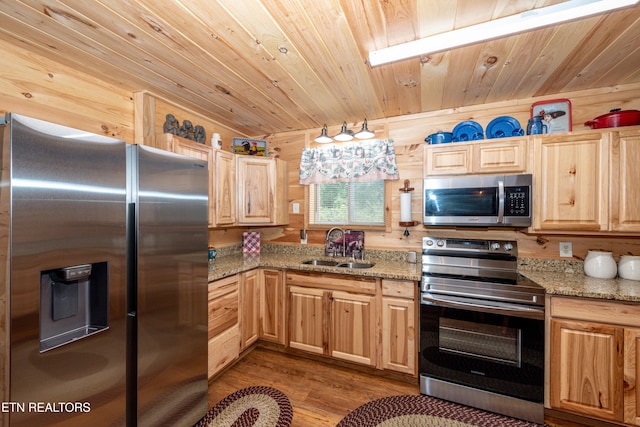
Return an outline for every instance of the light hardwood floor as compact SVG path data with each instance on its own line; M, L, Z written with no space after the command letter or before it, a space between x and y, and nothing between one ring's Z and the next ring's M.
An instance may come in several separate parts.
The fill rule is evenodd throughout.
M345 415L362 404L381 397L406 394L420 394L417 380L413 383L380 377L356 370L263 348L257 347L233 366L209 384L209 406L212 406L227 395L242 388L255 385L271 386L285 393L291 402L294 412L292 427L330 426L334 427Z
M413 394L419 394L418 380L410 378L391 378L327 362L309 359L298 355L293 355L267 348L255 347L232 367L228 369L209 384L209 408L226 396L244 387L259 385L274 387L286 394L292 405L294 411L292 427L333 427L348 413L366 402L387 396ZM586 424L578 421L571 422L547 416L546 422L555 427L608 426L612 424L596 422Z

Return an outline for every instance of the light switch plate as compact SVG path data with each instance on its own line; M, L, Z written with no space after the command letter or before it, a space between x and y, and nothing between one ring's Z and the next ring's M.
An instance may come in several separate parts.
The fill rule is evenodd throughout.
M560 241L559 246L560 257L572 257L572 243L570 242L561 242Z
M300 212L300 204L298 202L294 202L292 205L292 209L294 214L299 214Z

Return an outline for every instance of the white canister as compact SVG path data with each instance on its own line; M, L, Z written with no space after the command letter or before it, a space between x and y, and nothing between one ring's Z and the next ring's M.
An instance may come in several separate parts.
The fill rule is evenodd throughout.
M640 256L621 255L618 267L618 274L621 278L633 280L640 280Z
M584 273L588 276L603 279L612 279L616 277L617 271L617 266L611 252L597 251L593 251L589 250L584 261Z
M220 149L221 147L221 138L219 133L213 133L211 137L211 146L215 149Z

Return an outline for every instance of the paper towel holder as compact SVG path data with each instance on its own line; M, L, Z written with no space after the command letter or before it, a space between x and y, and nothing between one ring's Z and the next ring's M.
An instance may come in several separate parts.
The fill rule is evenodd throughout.
M405 237L409 236L408 226L409 227L417 226L417 222L412 220L411 205L411 199L414 188L410 186L410 180L406 179L404 181L404 186L398 190L403 194L401 194L400 213L400 220L399 224L401 227L405 227L404 235Z

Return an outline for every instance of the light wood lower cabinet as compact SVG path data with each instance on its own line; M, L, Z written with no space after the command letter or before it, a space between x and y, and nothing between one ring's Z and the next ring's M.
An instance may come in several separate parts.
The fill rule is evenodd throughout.
M376 318L377 312L375 308L376 281L372 279L365 279L348 276L294 272L287 272L288 306L289 346L314 353L328 355L337 358L372 366L376 366Z
M327 327L328 323L327 318L329 291L320 289L288 285L289 338L288 343L290 347L318 354L327 354L328 331Z
M285 317L284 319L285 290L284 271L275 269L260 269L260 325L259 338L269 341L281 344L285 344Z
M375 296L357 294L339 291L332 291L329 300L330 326L329 339L329 354L333 357L371 366L376 366L376 321Z
M240 300L241 314L240 328L241 332L241 343L240 347L242 351L258 340L259 332L260 296L260 291L259 270L255 269L246 272L240 273L239 276Z
M640 425L640 407L638 403L637 381L640 364L638 359L640 340L640 306L633 304L563 297L551 297L551 336L550 369L550 407L611 421L620 422L631 425Z
M208 377L210 378L233 361L238 358L240 350L239 301L238 276L234 275L208 283Z
M361 278L331 274L319 274L290 271L286 273L288 312L288 345L293 348L387 370L391 370L417 376L417 308L416 304L417 284L413 281Z
M382 368L401 372L409 374L416 375L417 357L416 339L417 335L417 307L416 302L417 296L417 286L415 282L382 279L382 308L381 312L382 338Z

